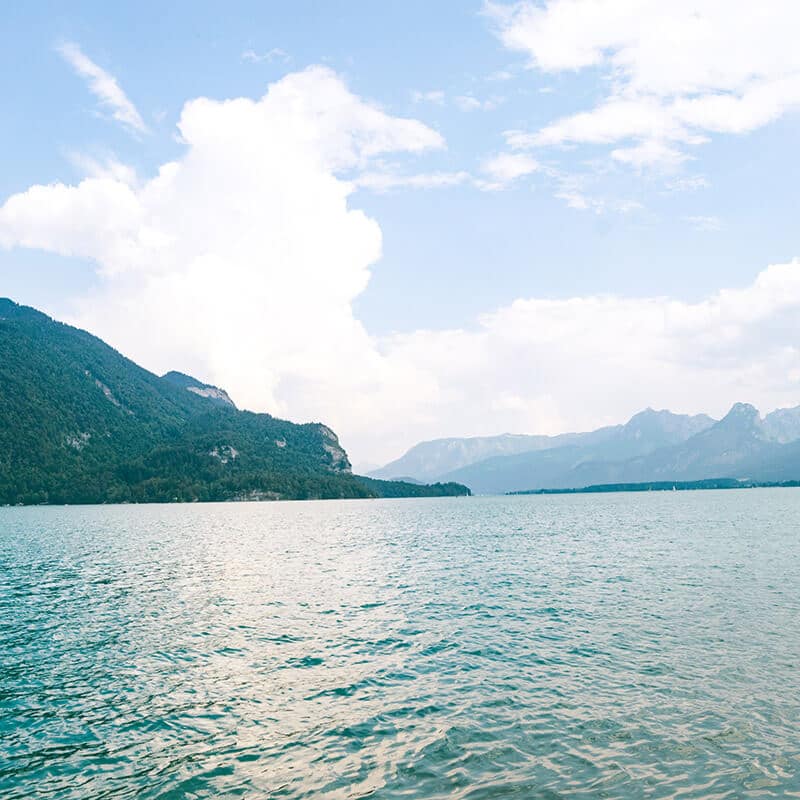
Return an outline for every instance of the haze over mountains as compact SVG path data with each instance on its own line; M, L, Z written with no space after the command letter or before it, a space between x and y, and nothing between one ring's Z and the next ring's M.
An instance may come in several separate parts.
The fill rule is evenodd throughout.
M571 433L553 437L512 435L438 440L417 444L402 457L371 474L384 478L399 476L421 480L450 480L462 482L478 493L497 493L535 489L578 488L594 484L700 480L710 478L732 478L762 481L780 481L800 479L800 407L776 410L762 419L755 407L738 402L721 421L705 415L690 416L646 409L624 424L584 433Z

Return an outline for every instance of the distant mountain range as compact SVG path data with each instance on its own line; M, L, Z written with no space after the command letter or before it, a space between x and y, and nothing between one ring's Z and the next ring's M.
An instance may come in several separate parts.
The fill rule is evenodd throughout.
M449 484L432 487L362 478L352 475L349 459L333 430L320 423L299 424L237 409L226 391L175 371L160 377L143 369L89 333L55 321L36 310L0 298L0 504L37 503L79 503L420 496L469 493L464 486Z
M689 416L648 409L634 416L628 423L585 433L573 433L556 436L503 436L436 440L415 445L402 458L371 474L386 479L400 474L409 479L455 481L468 485L475 493L499 493L543 489L578 488L591 485L732 478L754 481L786 481L800 479L800 407L776 410L762 419L755 407L738 402L722 420L717 421L706 415Z

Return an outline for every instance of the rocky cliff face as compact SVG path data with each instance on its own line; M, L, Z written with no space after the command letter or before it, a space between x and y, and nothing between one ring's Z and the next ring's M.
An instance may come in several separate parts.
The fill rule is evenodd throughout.
M330 469L334 472L339 472L349 474L352 470L351 464L346 452L341 446L337 436L333 430L322 424L318 424L323 437L323 449L327 452L330 457Z
M216 386L204 383L186 374L175 371L171 371L162 376L162 379L174 385L184 389L208 400L218 405L236 408L234 403L226 391Z

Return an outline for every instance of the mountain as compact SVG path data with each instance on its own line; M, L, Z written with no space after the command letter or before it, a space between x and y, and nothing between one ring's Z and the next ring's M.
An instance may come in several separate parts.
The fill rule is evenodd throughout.
M715 423L708 416L686 417L649 410L637 415L605 442L592 446L568 446L541 452L489 459L452 472L441 478L465 482L474 492L485 493L547 489L576 488L594 485L671 481L693 481L722 478L762 481L784 481L800 479L800 441L786 442L791 433L791 423L800 413L800 408L775 412L762 420L753 405L737 403L723 419Z
M717 421L705 414L691 415L675 414L667 410L655 410L648 408L632 417L600 451L604 458L616 459L622 457L639 455L684 442L694 436L712 428Z
M376 475L387 477L397 470L425 468L423 475L426 480L454 480L465 482L478 492L501 492L531 488L529 481L533 479L538 487L540 481L558 481L562 475L587 460L619 460L643 454L684 440L714 424L714 420L704 415L690 416L648 409L633 417L627 424L607 427L585 433L572 433L553 436L488 437L476 439L453 439L422 443ZM516 452L481 459L481 452L496 452L508 438L513 438ZM464 466L442 473L436 472L435 465L452 462L448 456L455 452ZM409 473L420 478L420 471Z
M584 485L599 483L669 480L693 481L702 479L727 477L752 479L758 477L747 473L751 471L748 465L759 463L775 455L782 446L769 438L758 412L752 405L737 402L723 419L680 444L660 449L643 456L616 463L581 465L568 479Z
M461 468L503 456L520 456L516 463L524 463L528 460L521 455L571 447L579 460L584 452L602 452L607 458L623 458L682 441L713 424L714 420L705 415L689 416L648 409L633 417L626 425L609 426L590 432L561 434L556 436L507 434L497 436L438 439L417 444L398 459L381 468L370 472L371 476L384 479L402 478L429 481L460 473ZM555 456L531 456L534 462L540 459L544 463L559 461L566 453Z
M403 456L379 469L369 471L371 476L383 479L432 480L465 466L494 457L550 449L582 441L599 441L612 434L620 425L588 433L568 433L555 436L515 434L504 434L495 436L439 439L419 443L406 452Z
M800 406L793 408L788 408L778 409L765 416L763 423L763 427L766 434L770 439L782 443L787 443L800 439Z
M235 404L224 390L212 385L203 383L192 377L183 373L175 371L171 371L163 375L162 379L177 386L207 399L214 404L236 408Z
M800 480L800 438L794 441L782 444L779 448L771 449L765 453L750 459L743 465L742 471L752 476L752 480L768 482L778 482Z
M261 414L237 410L225 391L174 371L161 378L143 369L89 333L58 322L33 309L0 298L0 504L33 503L79 503L301 498L399 496L405 487L374 481L368 485L351 474L350 463L334 432L320 423L297 424ZM441 493L441 489L407 485L407 494Z

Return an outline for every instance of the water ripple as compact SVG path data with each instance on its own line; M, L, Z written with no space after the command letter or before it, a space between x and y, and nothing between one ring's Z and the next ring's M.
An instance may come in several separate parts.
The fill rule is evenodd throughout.
M7 798L291 798L697 798L800 797L800 543L797 536L800 493L789 489L739 492L182 506L0 509L0 796Z

